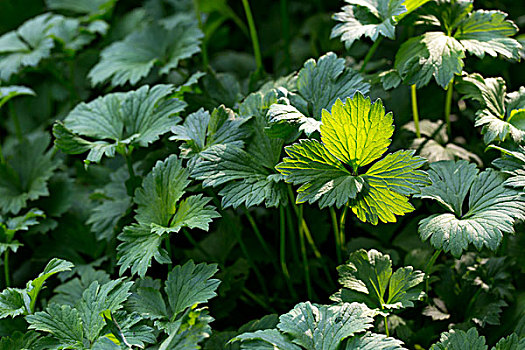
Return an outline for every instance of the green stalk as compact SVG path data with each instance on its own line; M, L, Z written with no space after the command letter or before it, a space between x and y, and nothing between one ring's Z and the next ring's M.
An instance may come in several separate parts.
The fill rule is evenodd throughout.
M445 105L445 117L447 128L447 132L450 137L451 135L451 130L450 115L452 102L454 78L453 78L451 82L449 84L446 90L447 91Z
M285 64L289 72L291 69L290 46L290 27L288 13L288 0L280 0L280 12L281 18L284 43L284 50Z
M2 148L2 142L0 138L0 165L6 163L3 153Z
M171 236L167 235L164 241L166 250L170 259L170 263L168 265L168 270L171 271L173 266L172 261L172 250L171 246L170 237Z
M427 265L425 269L426 280L425 283L425 290L427 298L428 300L429 284L429 277L430 271L434 265L442 251L442 249L437 249L439 250L436 250L427 264Z
M207 260L212 261L213 259L207 251L194 239L193 238L185 228L182 228L182 231L185 236L192 245L204 255L207 259Z
M332 225L334 230L334 234L336 246L336 255L338 264L342 264L342 249L340 239L340 235L336 212L334 208L332 207L331 207L329 208L330 212L332 221Z
M386 336L389 337L388 321L388 317L386 316L384 316L385 332Z
M5 284L6 288L9 287L10 287L11 283L10 279L9 262L9 249L7 249L4 253L4 268L5 280Z
M377 49L383 38L384 37L380 36L378 38L373 44L366 55L363 61L363 63L360 69L360 72L363 73L365 72L365 69L370 60L373 56Z
M310 276L310 272L307 255L304 237L304 228L302 224L303 218L303 208L302 206L298 208L299 213L298 224L298 228L300 240L301 253L303 262L303 266L305 277L306 284L307 288L307 293L308 299L313 300L313 289L311 283Z
M245 214L259 242L265 251L268 256L270 257L276 271L279 271L279 268L277 264L276 259L273 253L266 243L253 217L250 212L246 210Z
M239 232L239 231L235 230L236 236L236 238L242 251L246 258L250 266L253 270L259 283L261 287L261 289L266 298L268 299L268 292L263 276L256 265L253 261L243 241Z
M290 243L292 253L294 260L295 263L298 264L300 260L299 259L299 254L297 248L297 242L295 233L295 229L293 223L293 219L292 214L290 208L290 206L286 206L286 214L287 218L286 222L289 233L289 237L291 244Z
M208 70L209 62L208 58L207 45L207 41L208 39L205 35L204 37L201 44L201 50L204 69L206 71ZM199 28L204 32L200 9L199 2L198 0L194 0L194 7L196 12L196 16L197 16Z
M15 129L16 136L19 141L22 141L23 137L22 138L22 133L20 124L13 102L8 102L9 109L12 119L13 117L13 122Z
M257 72L264 72L264 70L260 48L256 29L252 14L248 0L242 0L243 5L248 23L254 54L257 66Z
M125 159L129 175L130 175L130 179L134 178L135 176L131 156L131 152L127 152L129 151L127 149L125 153L123 153L124 160Z
M261 299L255 294L246 288L242 288L242 292L250 298L255 302L261 306L265 309L273 313L277 313L277 312L272 306L268 304L263 300ZM245 302L246 302L249 304L246 300Z
M286 262L286 235L285 214L284 207L280 205L279 209L280 219L280 261L282 272L285 278L286 283L291 294L293 299L296 300L297 296L293 287L290 276L288 268Z
M417 101L416 85L414 84L412 85L411 86L411 101L413 118L415 126L416 134L417 138L421 138L421 136L419 124L419 119Z
M341 216L339 229L340 235L340 240L341 246L343 246L344 247L346 239L345 235L345 231L346 217L349 206L349 203L347 203L344 208Z

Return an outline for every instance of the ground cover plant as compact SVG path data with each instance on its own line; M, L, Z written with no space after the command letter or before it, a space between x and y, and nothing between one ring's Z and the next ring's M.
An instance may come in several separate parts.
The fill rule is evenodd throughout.
M525 9L519 1L503 0L267 0L26 0L0 3L0 349L279 349L283 350L426 349L525 349L525 257L525 68L520 60L525 58Z

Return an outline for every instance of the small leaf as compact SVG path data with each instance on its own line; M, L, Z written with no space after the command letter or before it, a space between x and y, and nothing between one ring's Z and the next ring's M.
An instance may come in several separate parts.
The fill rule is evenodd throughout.
M470 328L467 332L460 330L452 330L441 334L440 340L441 341L431 346L430 350L462 350L466 349L473 350L487 350L488 348L485 342L485 337L479 336L477 330L474 328Z
M13 318L19 315L27 314L26 301L29 299L25 290L14 288L7 288L0 293L0 319L8 317L12 317Z
M345 350L405 350L401 341L381 334L376 334L368 332L361 336L357 336L352 338L346 345Z
M345 302L364 302L368 307L382 310L387 309L394 309L410 307L414 306L413 301L418 300L424 295L421 284L425 276L423 272L414 269L410 266L397 269L394 273L392 270L392 263L388 255L384 255L375 250L366 251L362 249L351 254L347 263L338 267L339 277L339 282L343 287L338 296L332 297Z

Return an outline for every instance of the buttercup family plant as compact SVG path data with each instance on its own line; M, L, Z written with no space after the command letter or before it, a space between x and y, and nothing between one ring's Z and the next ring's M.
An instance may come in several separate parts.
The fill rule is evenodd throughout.
M212 0L27 0L23 5L11 0L0 3L0 277L0 350L39 349L203 349L358 350L431 349L525 350L525 235L525 92L523 3L509 0L316 0L242 1Z

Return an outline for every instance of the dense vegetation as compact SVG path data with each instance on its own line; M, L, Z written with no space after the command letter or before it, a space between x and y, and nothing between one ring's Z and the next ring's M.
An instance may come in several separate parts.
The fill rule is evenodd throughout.
M0 250L1 258L0 349L273 349L290 350L385 349L525 349L525 96L524 39L525 15L522 1L502 0L251 0L234 1L220 0L9 0L0 2Z

